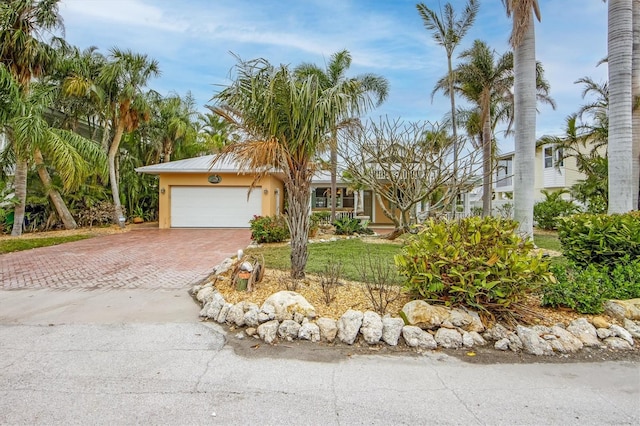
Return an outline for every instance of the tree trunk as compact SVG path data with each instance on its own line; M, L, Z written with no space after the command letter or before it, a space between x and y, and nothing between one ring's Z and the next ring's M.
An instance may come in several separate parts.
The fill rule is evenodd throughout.
M330 172L331 176L330 189L331 208L330 221L332 224L336 218L337 176L337 155L338 157L337 148L337 131L333 128L331 132L330 161Z
M519 224L519 231L529 237L533 237L533 213L535 182L535 172L536 89L535 30L532 10L524 12L529 14L529 26L522 40L521 44L514 49L514 71L515 77L514 92L515 108L514 112L515 118L514 192L514 218ZM514 24L518 21L518 16L513 16Z
M632 179L633 190L632 194L633 198L632 209L640 209L640 0L633 0L633 47L632 70L632 94L634 105L632 123L632 149L633 153L632 168L633 172Z
M46 192L64 225L65 229L69 230L78 228L77 224L66 205L60 194L53 186L51 178L46 168L42 154L40 150L36 149L34 153L34 160L38 174Z
M458 153L457 123L456 122L455 97L453 83L453 74L451 54L447 54L448 66L448 82L450 98L451 115L452 125L453 148L454 152L453 177L453 182L454 194L452 208L453 217L455 220L457 209L457 198L458 193L457 186Z
M120 123L117 127L113 140L109 148L108 155L109 178L111 187L114 206L114 223L119 224L120 228L124 228L124 222L119 218L124 217L119 193L116 164L116 156L118 152L121 139L124 132L124 128Z
M490 105L486 105L487 110L483 124L482 130L483 148L483 207L482 216L487 217L492 215L492 164L492 133L491 124ZM489 97L487 96L487 103L490 101Z
M296 279L301 279L305 277L305 270L308 257L308 250L307 250L309 226L310 194L310 182L305 179L291 179L287 184L288 209L287 220L289 226L291 241L291 278Z
M14 185L15 195L18 201L14 209L14 221L11 234L13 236L21 236L24 222L26 202L27 188L27 181L28 165L27 161L17 158L16 162L14 178Z
M632 0L617 0L608 2L608 48L609 104L608 163L609 213L623 213L632 210L633 191L632 176L632 65L633 25Z

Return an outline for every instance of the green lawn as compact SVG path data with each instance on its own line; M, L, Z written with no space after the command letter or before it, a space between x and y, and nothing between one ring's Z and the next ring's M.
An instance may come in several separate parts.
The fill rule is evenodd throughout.
M1 254L32 249L34 248L51 246L84 239L91 238L91 235L85 234L78 235L55 237L32 238L24 239L19 238L0 240L0 254Z
M349 280L360 280L356 263L368 258L367 253L371 254L372 259L379 259L395 269L393 256L399 253L402 246L397 244L389 243L366 243L359 239L349 239L323 243L308 244L309 256L305 272L316 274L324 272L326 266L331 260L342 263L343 269L342 277ZM275 269L286 270L290 269L290 246L264 246L260 248L248 249L246 254L262 254L265 259L265 267Z
M560 252L562 251L560 242L556 234L547 233L541 234L543 233L534 233L534 241L537 246L544 249L557 251Z

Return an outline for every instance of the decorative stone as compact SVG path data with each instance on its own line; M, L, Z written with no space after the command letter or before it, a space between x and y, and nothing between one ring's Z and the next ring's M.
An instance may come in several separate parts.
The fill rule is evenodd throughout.
M581 340L584 346L591 347L595 347L600 346L600 342L597 335L595 327L591 324L584 318L580 318L571 322L567 328L567 332L568 331Z
M253 336L257 333L257 329L253 327L250 327L245 329L245 333L249 336Z
M267 316L269 320L275 319L276 313L276 311L274 305L270 304L263 304L259 312Z
M300 328L298 338L304 340L309 340L312 342L318 342L320 339L320 330L317 324L309 322L305 322Z
M423 349L437 349L437 344L433 336L419 327L415 326L407 325L403 327L402 332L403 337L408 346Z
M463 347L467 348L471 348L473 347L475 342L474 342L473 338L469 332L464 331L462 335L462 343Z
M431 305L424 301L420 300L416 300L406 303L401 311L401 315L409 325L417 326L423 329L433 329L439 327L449 316L449 310L443 307Z
M609 300L604 303L604 309L607 314L621 321L625 319L640 320L640 297L635 299L623 300Z
M391 346L396 346L400 337L404 325L404 321L400 318L384 317L382 320L383 327L382 332L382 340L387 344Z
M473 331L471 331L467 333L472 337L474 342L474 346L483 346L487 344L486 340L477 332Z
M265 343L272 344L276 338L279 326L278 320L272 320L262 324L258 326L257 331L259 336Z
M627 331L635 338L640 340L640 324L634 321L628 319L624 319L624 326Z
M295 313L298 313L313 320L316 316L315 309L303 296L298 293L291 291L281 291L272 295L266 299L261 309L263 312L267 312L271 309L267 306L272 306L275 313L275 320L282 321L293 318Z
M632 346L625 340L621 338L617 337L609 337L603 340L603 341L609 349L618 350L632 350Z
M460 309L451 309L447 318L447 319L453 326L465 329L468 325L472 323L473 319L468 313Z
M631 346L634 346L634 341L632 335L624 328L618 325L612 324L609 328L609 329L613 334L614 337L618 337L623 339L628 342Z
M607 328L598 328L596 331L598 338L603 340L609 337L610 337L614 336L613 332Z
M553 354L553 350L550 344L539 336L537 332L530 328L519 325L516 328L517 334L523 345L523 350L527 353L532 354L537 356Z
M219 292L215 291L208 296L210 300L203 308L200 313L200 316L216 320L222 308L226 303L223 296Z
M210 296L215 290L213 287L209 286L208 287L204 287L200 290L197 292L196 299L201 303L206 303Z
M495 342L494 347L494 348L498 350L505 351L509 350L509 339L505 337Z
M230 258L225 258L221 264L217 265L213 268L213 274L216 275L221 275L225 273L230 270L234 263L234 261Z
M244 316L244 302L239 302L231 307L227 315L226 321L230 324L234 324L239 327L243 326L245 325Z
M488 329L482 336L487 340L493 341L497 341L508 337L509 332L505 327L500 324L495 324L492 328Z
M227 316L231 307L234 306L230 303L224 303L226 304L222 307L218 316L216 319L217 322L221 324L226 322Z
M435 340L438 346L449 349L457 349L461 347L463 343L462 336L459 332L454 329L441 328L437 330L435 336Z
M509 332L507 338L509 342L509 349L514 352L518 352L523 350L523 343L522 341L516 333L510 332Z
M484 331L485 331L485 327L478 313L474 311L466 311L466 313L470 316L472 320L471 323L464 327L464 330L471 332L475 332L480 333Z
M558 348L554 347L553 349L558 352L565 353L573 353L583 348L583 344L581 340L574 335L563 328L556 326L551 327L551 331L556 337L557 335L559 345Z
M360 331L365 341L369 344L378 344L382 336L383 330L383 324L380 315L375 312L371 311L366 311L363 315L362 325Z
M320 335L321 340L329 342L333 342L336 336L338 330L336 321L334 319L322 317L317 320L316 323L319 327Z
M260 324L258 316L259 316L259 312L257 308L255 309L251 309L245 312L244 315L244 321L246 326L252 327L256 327Z
M269 315L265 313L260 311L259 313L258 311L258 322L261 323L267 322L268 321L272 319L268 317L270 316Z
M340 341L350 345L354 343L363 321L363 313L359 311L355 311L350 309L341 316L337 323L337 330L338 328L337 336Z
M596 316L592 318L591 322L594 326L596 329L601 328L608 328L611 324L607 319L602 316Z
M292 341L298 337L299 333L301 327L300 324L293 320L284 320L278 328L278 335L282 338L288 341Z

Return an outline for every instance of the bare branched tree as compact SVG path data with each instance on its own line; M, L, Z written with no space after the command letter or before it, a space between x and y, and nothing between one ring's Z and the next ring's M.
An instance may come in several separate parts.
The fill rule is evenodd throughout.
M475 160L475 152L461 152L458 144L459 152L455 156L453 140L440 125L427 122L406 122L384 118L378 123L370 122L369 124L343 132L346 142L341 145L339 154L342 162L352 179L360 184L373 190L375 197L383 212L393 223L395 228L387 237L392 240L408 230L420 211L431 214L443 211L455 194L467 191L471 188L474 177L480 166ZM458 159L457 176L454 180L454 156Z

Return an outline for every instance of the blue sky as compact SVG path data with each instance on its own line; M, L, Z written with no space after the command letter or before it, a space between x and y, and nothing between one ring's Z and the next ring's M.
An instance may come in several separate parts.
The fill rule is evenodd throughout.
M436 81L446 73L446 56L443 48L435 44L417 12L414 1L394 0L62 0L60 10L65 25L67 41L81 48L96 46L104 54L113 46L147 54L159 61L162 75L150 82L150 87L163 94L192 92L201 108L221 86L229 83L230 70L236 62L231 52L245 59L262 57L274 64L296 64L310 62L323 66L332 53L344 49L351 51L353 62L349 74L374 73L386 77L391 84L388 101L368 115L373 118L383 115L411 120L439 121L449 109L448 99L439 93L431 100L431 92ZM599 0L539 0L543 21L536 24L537 59L542 62L551 85L551 94L558 104L556 112L547 106L541 106L537 122L537 135L561 134L565 117L582 105L581 88L573 82L584 75L599 81L606 80L606 64L596 67L597 62L606 56L607 23L606 3ZM511 26L500 0L481 0L480 11L475 24L455 53L460 52L476 39L482 39L500 54L507 50ZM513 140L498 135L503 153L513 148ZM447 1L423 0L429 8L438 8ZM449 0L457 12L466 3L462 0Z

